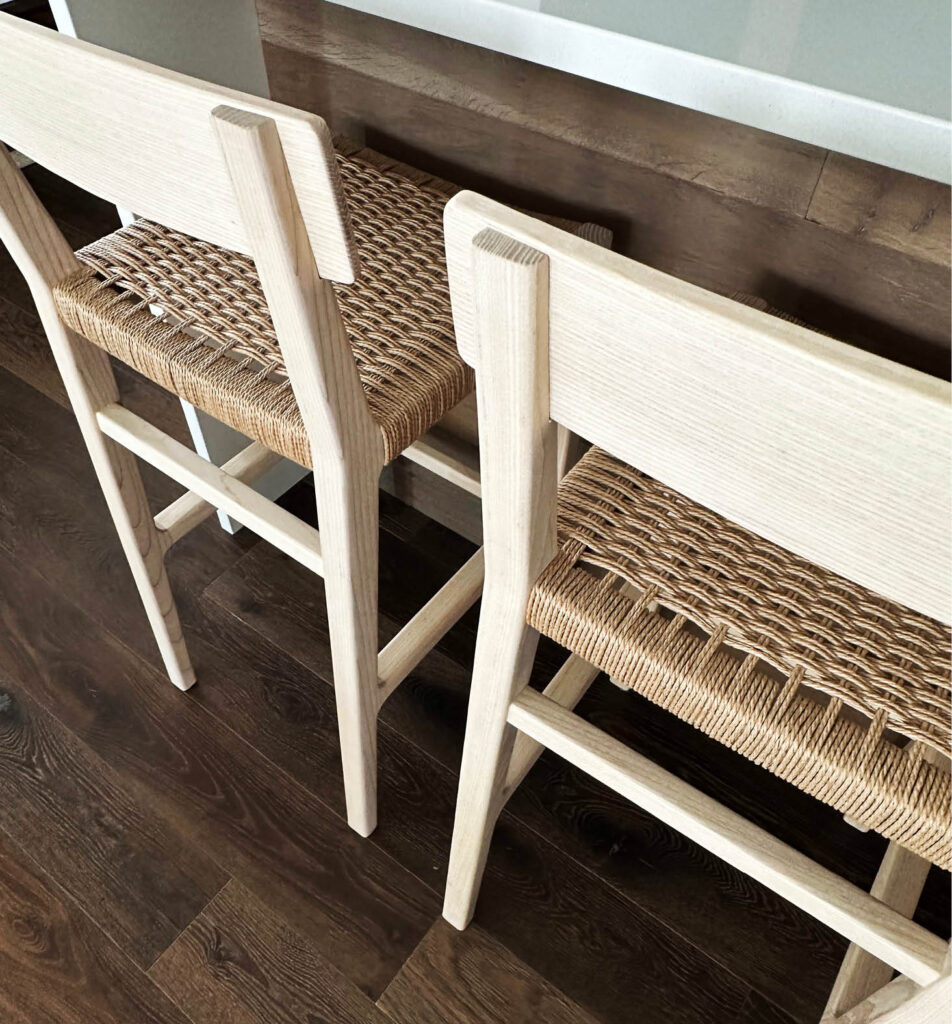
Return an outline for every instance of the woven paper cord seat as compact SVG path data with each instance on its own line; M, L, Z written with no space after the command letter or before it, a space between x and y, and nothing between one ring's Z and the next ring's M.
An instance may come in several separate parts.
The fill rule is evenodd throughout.
M618 685L634 690L805 791L944 868L952 867L949 762L937 765L923 758L919 741L948 756L950 749L950 642L948 629L753 535L595 448L564 478L559 491L559 552L537 581L526 616L531 625L608 673Z
M313 464L305 429L284 370L284 364L252 259L147 222L138 221L82 249L77 255L85 267L55 288L57 308L68 325L169 390L281 454L309 467ZM473 374L460 358L455 345L443 245L442 212L455 187L343 141L339 143L338 161L360 259L361 275L355 285L334 285L371 413L384 438L385 456L389 462L471 391ZM149 302L159 307L172 321L150 313Z

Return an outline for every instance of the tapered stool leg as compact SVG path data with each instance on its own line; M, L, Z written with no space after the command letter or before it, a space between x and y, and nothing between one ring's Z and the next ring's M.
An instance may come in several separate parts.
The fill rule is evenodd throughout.
M522 616L516 617L505 598L496 602L488 592L484 598L475 663L443 912L443 916L458 929L464 929L472 919L494 827L503 803L502 795L511 757L516 730L505 720L511 700L527 684L538 641L538 632L525 626Z
M363 837L369 835L377 825L376 728L378 705L377 649L378 645L378 475L376 468L352 467L345 473L316 472L319 523L324 559L325 584L348 824Z
M45 326L64 384L157 643L166 670L171 680L179 689L187 690L195 680L164 563L164 550L149 507L135 455L103 434L96 420L96 411L118 400L118 391L108 354L49 317Z

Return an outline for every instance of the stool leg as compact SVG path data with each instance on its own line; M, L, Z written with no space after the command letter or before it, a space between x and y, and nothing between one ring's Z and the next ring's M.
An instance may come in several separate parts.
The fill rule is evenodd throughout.
M929 862L894 842L890 842L870 893L907 917L912 917L918 904L930 867ZM855 944L849 945L823 1016L823 1020L832 1019L853 1008L890 981L894 973L892 968Z
M369 468L356 464L349 467L314 467L330 638L348 823L359 835L368 836L377 825L376 728L378 706L377 663L378 635L378 465Z
M443 912L443 916L456 928L463 930L472 919L495 823L503 803L502 794L511 758L516 731L507 721L508 708L512 700L528 682L538 640L538 632L524 625L524 617L503 597L497 601L487 588L480 622Z
M165 568L163 549L148 504L135 456L100 431L95 415L97 410L120 399L108 354L59 323L46 323L48 337L69 398L151 626L169 677L179 689L187 690L195 680Z

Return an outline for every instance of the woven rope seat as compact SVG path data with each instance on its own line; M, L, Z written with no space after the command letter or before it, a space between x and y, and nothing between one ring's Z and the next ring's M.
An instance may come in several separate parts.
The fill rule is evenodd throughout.
M885 599L744 530L593 447L559 485L558 552L537 581L526 613L529 624L608 673L616 684L637 692L842 813L947 869L952 867L949 761L930 753L950 754L950 639L947 627Z
M55 287L55 298L60 314L69 326L175 394L302 465L312 466L310 447L252 259L140 219L76 253L84 267ZM472 390L473 374L460 358L455 344L443 244L442 212L456 187L343 141L338 144L338 162L360 259L361 275L355 285L334 285L372 417L383 435L386 461L393 459ZM150 311L150 304L162 307L162 318Z

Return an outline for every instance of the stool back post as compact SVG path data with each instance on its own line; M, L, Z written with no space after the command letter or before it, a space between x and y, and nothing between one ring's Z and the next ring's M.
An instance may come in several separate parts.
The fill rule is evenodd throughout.
M476 362L484 548L488 559L467 724L483 741L466 745L461 766L460 804L456 818L444 915L458 927L464 927L472 915L476 893L472 881L481 876L516 734L507 721L508 705L528 681L539 634L525 625L526 608L534 582L556 550L555 517L560 445L557 429L550 417L548 387L548 259L542 254L495 231L486 229L472 240L472 271L476 283L475 336L482 357Z
M0 241L6 246L27 281L68 396L88 450L170 680L181 690L188 689L195 680L163 560L164 546L155 526L134 455L102 434L96 420L97 412L120 398L108 354L64 326L54 305L52 287L80 266L70 246L4 146L0 142Z
M325 581L349 823L360 835L369 835L376 826L377 619L378 481L385 460L382 435L372 420L332 285L321 278L292 185L275 121L252 112L219 106L212 116L293 389L315 456L312 460L322 539L323 574Z
M213 109L211 116L234 192L235 199L273 321L292 387L310 436L316 440L322 456L313 463L318 474L331 462L350 463L355 459L373 464L378 473L383 464L383 440L371 417L359 379L354 358L331 283L321 277L286 162L278 129L274 119L250 111L223 106Z

